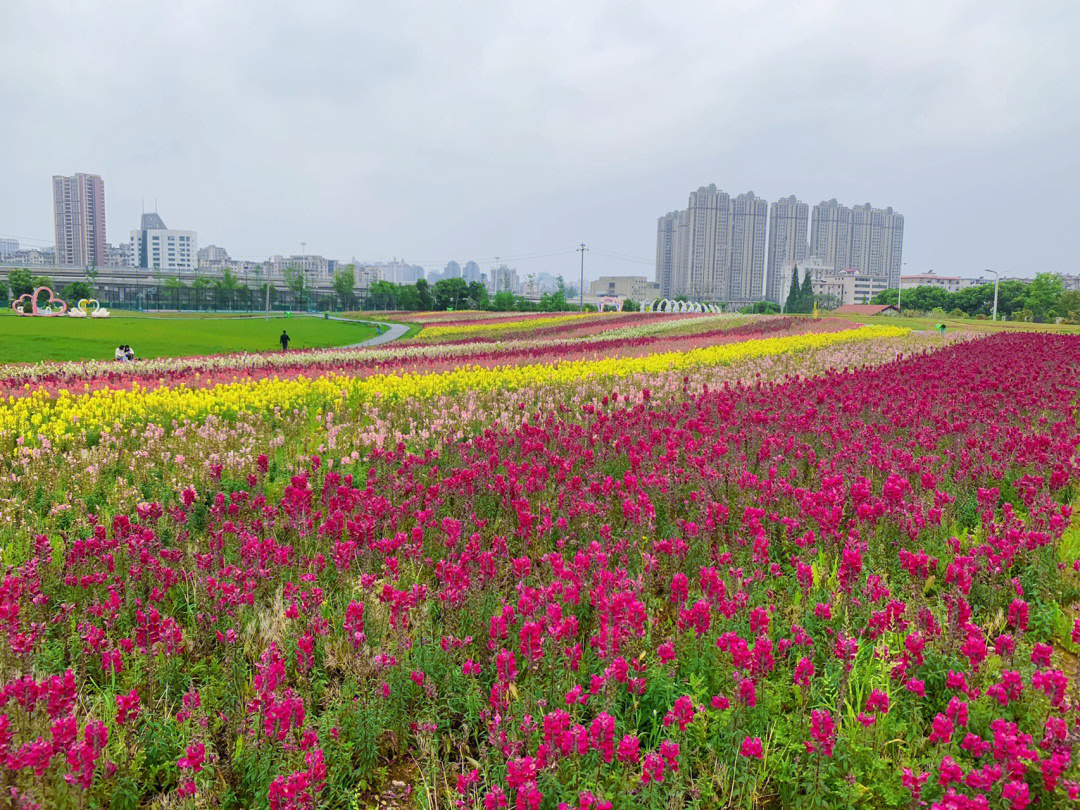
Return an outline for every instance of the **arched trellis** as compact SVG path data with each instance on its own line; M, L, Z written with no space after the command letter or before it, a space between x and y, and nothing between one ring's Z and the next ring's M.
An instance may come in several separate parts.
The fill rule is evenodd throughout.
M717 304L694 301L690 302L679 301L666 298L654 298L642 306L641 311L645 312L682 314L680 313L702 313L720 314L723 310Z

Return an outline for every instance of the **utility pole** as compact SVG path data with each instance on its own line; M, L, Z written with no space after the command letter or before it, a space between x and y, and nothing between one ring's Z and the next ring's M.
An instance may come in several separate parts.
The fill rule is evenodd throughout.
M265 318L268 322L270 311L270 272L268 263L264 265L264 271L266 291L266 303Z
M581 264L579 284L579 308L581 312L584 312L583 292L584 288L583 275L583 266L584 252L588 249L584 243L581 243L578 251L581 255Z
M903 272L903 268L906 264L906 262L902 262L901 273L898 278L898 300L897 307L898 313L902 312L901 301L902 277Z

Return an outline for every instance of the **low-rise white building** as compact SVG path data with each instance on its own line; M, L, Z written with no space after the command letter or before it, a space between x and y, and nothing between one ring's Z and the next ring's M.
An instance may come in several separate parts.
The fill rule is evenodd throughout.
M645 276L602 276L589 284L589 294L600 297L610 296L633 300L640 303L660 297L661 284L650 280Z
M902 275L900 279L901 289L910 289L922 286L929 286L940 287L951 293L956 292L979 283L978 279L973 279L956 276L945 276L936 274L932 270L924 274Z
M168 229L158 213L142 214L140 229L131 230L130 249L130 266L165 271L194 271L197 267L197 247L196 232Z

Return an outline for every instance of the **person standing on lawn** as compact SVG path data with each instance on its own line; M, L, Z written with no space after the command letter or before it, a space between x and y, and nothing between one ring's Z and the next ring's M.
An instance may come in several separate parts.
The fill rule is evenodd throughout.
M290 337L284 329L279 339L283 351L288 350L288 345L290 341Z

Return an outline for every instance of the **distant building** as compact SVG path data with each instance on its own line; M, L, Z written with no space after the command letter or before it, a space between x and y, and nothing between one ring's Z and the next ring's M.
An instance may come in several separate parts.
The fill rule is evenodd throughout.
M78 173L72 176L53 176L54 216L56 261L60 264L79 265L105 265L106 238L103 182L99 175Z
M651 281L645 276L603 276L590 283L588 292L592 295L601 297L608 296L630 299L641 303L661 296L661 285L655 281Z
M19 251L19 240L4 238L0 240L0 258L9 256Z
M197 266L197 244L195 231L169 230L157 213L144 213L141 218L140 228L131 231L130 249L132 266L142 268L165 271L194 271Z
M392 262L371 265L377 269L380 279L399 285L413 284L425 276L423 267L412 265L395 258Z
M726 284L722 286L722 296L725 301L737 304L749 303L761 300L764 294L766 245L766 233L768 214L768 202L749 191L735 198L732 207L732 232L730 244L730 270Z
M769 217L768 250L765 297L768 301L781 302L788 292L788 288L783 285L781 276L783 268L789 264L805 262L808 252L809 206L805 203L798 201L793 195L771 203Z
M810 230L810 255L820 262L836 270L853 268L869 275L885 277L889 286L895 289L901 275L904 217L890 208L876 210L868 203L848 209L833 199L814 206Z
M291 255L287 257L276 255L270 258L264 265L271 277L284 278L286 270L292 268L303 272L313 286L331 279L335 268L335 262L318 255Z
M54 249L49 248L44 249L19 249L5 256L0 256L0 261L7 266L24 267L50 267L56 265Z
M676 227L681 212L675 211L658 218L655 275L655 282L661 290L662 297L670 297L672 289L672 278L674 239Z
M129 267L133 265L131 250L131 242L115 245L107 244L104 265L108 267Z
M930 286L943 288L948 292L956 292L979 283L979 280L955 276L947 276L937 275L932 270L927 273L900 276L900 289L910 289L921 286Z
M197 258L200 266L207 264L223 264L229 260L229 256L225 248L214 245L209 245L197 251Z
M1059 274L1059 275L1062 280L1064 291L1075 291L1080 290L1080 274ZM985 283L981 279L976 283Z
M462 273L464 280L468 283L480 282L482 274L478 264L474 261L468 261L464 267Z
M491 286L488 290L494 294L501 292L510 292L515 294L519 294L522 286L516 269L503 264L498 267L491 270Z
M873 276L851 269L836 271L816 260L810 259L798 265L800 287L807 272L811 277L811 287L815 296L828 297L838 305L868 304L877 294L887 289L887 279L881 276ZM795 265L789 262L779 272L780 285L783 292L778 302L783 308L790 290L791 280Z

